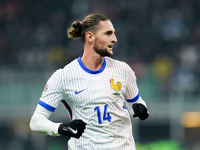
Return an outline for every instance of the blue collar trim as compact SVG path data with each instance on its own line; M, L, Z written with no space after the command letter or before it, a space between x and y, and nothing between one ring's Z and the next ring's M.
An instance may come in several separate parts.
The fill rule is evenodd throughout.
M93 71L85 67L81 60L82 55L77 59L79 64L83 70L91 74L98 74L102 72L105 68L106 66L106 61L104 57L104 61L102 66L99 70L95 71Z

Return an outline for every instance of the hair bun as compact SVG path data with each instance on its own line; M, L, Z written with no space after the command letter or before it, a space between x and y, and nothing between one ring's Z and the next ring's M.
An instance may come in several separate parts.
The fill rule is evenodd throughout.
M68 37L71 38L77 39L81 37L82 27L82 22L78 21L74 21L71 26L69 30L68 31Z
M73 26L74 30L75 29L81 30L82 24L81 22L77 21L75 22L74 22L72 26Z

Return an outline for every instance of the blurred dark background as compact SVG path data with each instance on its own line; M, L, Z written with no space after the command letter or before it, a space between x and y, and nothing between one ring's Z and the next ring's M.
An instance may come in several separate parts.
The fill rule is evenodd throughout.
M163 140L176 142L182 149L195 150L200 150L200 108L200 69L199 65L200 47L200 0L103 0L99 1L89 0L45 0L41 1L37 0L1 0L0 3L0 150L40 150L49 149L60 150L67 149L67 139L63 137L50 137L31 132L29 128L29 122L47 80L56 69L64 67L68 63L82 54L83 50L82 40L73 40L67 38L67 30L74 20L81 20L90 13L97 12L103 13L110 18L116 30L116 34L118 41L114 48L114 58L127 62L136 73L137 80L141 95L148 105L150 112L150 117L147 121L132 120L133 124L133 133L136 143L143 145ZM52 113L51 120L60 122L69 119L68 113L63 106L59 106L53 115ZM178 150L174 148L169 150ZM144 148L142 150L148 150Z

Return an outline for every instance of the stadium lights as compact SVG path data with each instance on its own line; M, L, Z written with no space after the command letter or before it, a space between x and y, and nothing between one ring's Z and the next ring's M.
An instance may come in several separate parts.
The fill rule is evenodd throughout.
M200 112L187 112L183 114L181 118L181 122L182 126L184 126L186 128L196 128L200 127Z

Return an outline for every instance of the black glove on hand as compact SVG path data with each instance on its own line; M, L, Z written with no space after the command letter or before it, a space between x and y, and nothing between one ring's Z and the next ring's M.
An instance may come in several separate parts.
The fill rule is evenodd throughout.
M58 132L59 134L71 137L80 138L80 137L84 131L86 124L86 123L79 119L76 119L72 121L66 126L63 124L61 124L58 130Z
M149 113L147 109L143 104L138 104L140 103L136 104L138 103L134 104L133 103L132 107L134 111L135 115L134 113L133 117L139 117L139 119L144 120L149 117Z

